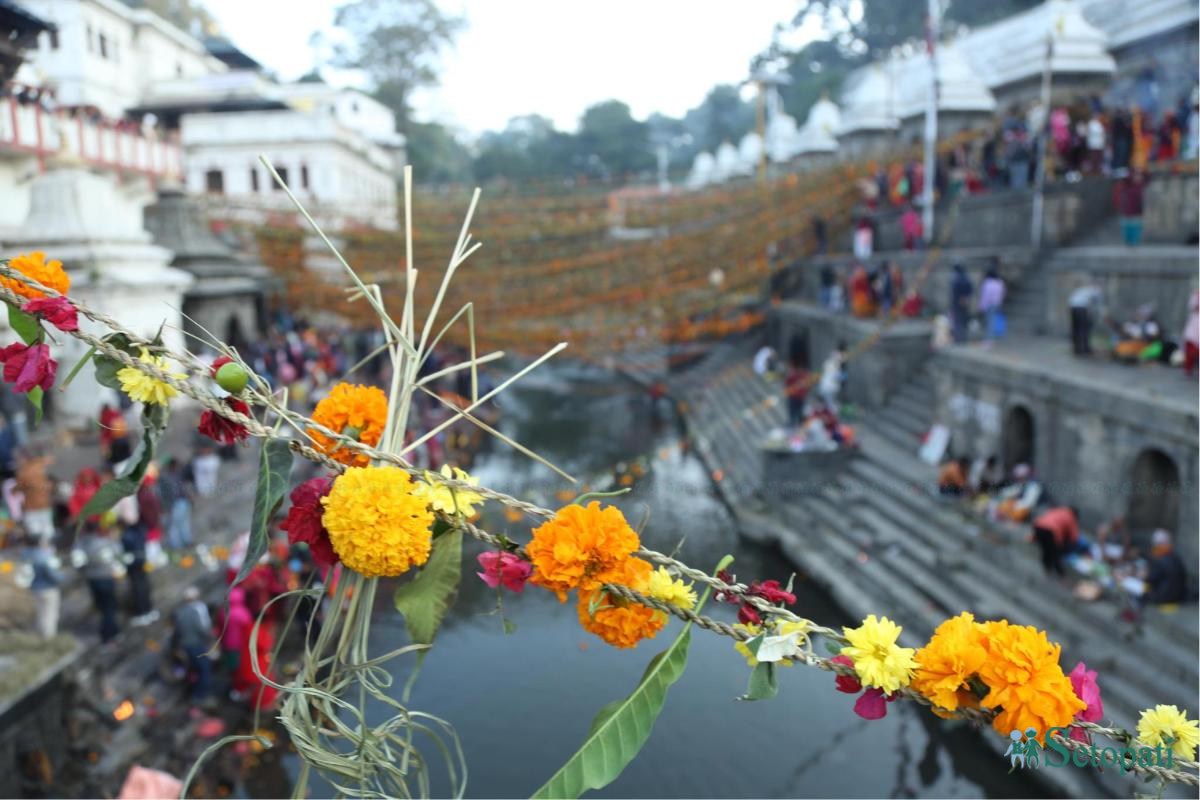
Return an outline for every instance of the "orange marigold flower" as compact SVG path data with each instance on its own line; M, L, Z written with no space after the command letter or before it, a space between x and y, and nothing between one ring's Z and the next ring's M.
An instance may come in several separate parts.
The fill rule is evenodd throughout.
M18 255L9 260L8 265L10 269L17 271L37 282L62 294L66 294L70 286L70 279L64 270L60 260L46 260L45 252L35 251L30 253ZM0 285L19 295L33 299L47 297L45 293L32 287L18 279L0 276Z
M1069 679L1063 672L1059 663L1061 646L1048 641L1045 633L1030 626L1013 625L1003 620L983 624L986 641L987 656L979 666L979 676L990 692L980 701L983 707L1001 709L993 721L994 729L1006 737L1014 730L1036 729L1041 743L1050 728L1070 725L1076 713L1083 711L1086 706L1076 695Z
M612 506L601 508L599 502L593 501L585 507L573 504L561 508L554 517L534 530L532 540L526 548L527 555L534 568L532 583L557 593L561 603L565 601L568 592L573 589L592 589L604 580L604 576L628 558L640 545L637 534L631 529L620 510Z
M978 707L978 699L970 690L967 681L978 673L983 662L987 657L984 629L968 611L947 620L937 627L928 644L914 655L918 665L911 682L911 687L935 703L934 714L938 713L938 708L955 712L960 706Z
M598 636L610 645L620 648L633 648L644 639L653 638L666 624L666 613L604 593L598 584L591 589L580 589L577 608L580 624L585 630ZM608 575L607 580L642 592L647 586L653 569L649 563L637 558L630 557ZM592 612L592 603L596 603L596 611Z
M314 422L372 447L379 443L387 420L388 402L385 394L380 388L340 383L333 387L329 395L316 405L312 417ZM365 466L371 461L367 456L344 447L336 440L312 429L311 434L316 448L342 463L353 466Z

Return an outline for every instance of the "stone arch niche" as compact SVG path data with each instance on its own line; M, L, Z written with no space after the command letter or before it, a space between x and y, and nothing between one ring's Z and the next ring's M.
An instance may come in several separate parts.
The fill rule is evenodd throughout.
M1178 466L1168 455L1157 449L1149 448L1141 451L1131 466L1129 475L1130 483L1127 516L1127 523L1131 532L1146 533L1161 528L1175 533L1178 526L1180 507L1180 479Z
M241 318L237 313L233 313L227 318L224 342L240 350L245 349L248 344L245 333L243 330Z
M1023 405L1014 405L1006 412L1002 432L1002 445L1003 463L1008 471L1021 462L1033 466L1035 458L1035 438L1036 428L1033 414Z

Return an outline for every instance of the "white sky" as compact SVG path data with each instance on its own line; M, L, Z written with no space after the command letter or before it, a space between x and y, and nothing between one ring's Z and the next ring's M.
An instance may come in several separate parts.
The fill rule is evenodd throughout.
M656 110L677 117L700 102L713 85L744 80L750 58L769 44L774 24L790 20L797 7L797 0L753 0L737 3L719 0L440 0L442 7L465 15L469 25L442 59L441 84L413 99L419 119L443 122L473 136L485 130L500 129L513 116L537 112L551 118L560 130L574 130L583 109L607 98L624 100L639 119ZM203 0L233 42L286 80L298 78L314 65L314 54L308 43L313 32L331 25L337 0L289 0L286 4L256 0Z

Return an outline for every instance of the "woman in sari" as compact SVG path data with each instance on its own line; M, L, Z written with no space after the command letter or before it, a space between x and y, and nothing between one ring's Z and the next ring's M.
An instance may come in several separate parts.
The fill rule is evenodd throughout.
M869 276L864 266L860 264L855 267L850 279L850 287L851 309L854 316L859 317L872 317L875 313L875 304Z

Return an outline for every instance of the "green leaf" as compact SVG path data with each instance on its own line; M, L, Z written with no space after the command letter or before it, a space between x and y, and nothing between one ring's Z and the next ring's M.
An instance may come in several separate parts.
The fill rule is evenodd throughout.
M35 386L26 393L28 399L35 409L35 425L41 422L43 415L43 402L44 392L40 386Z
M115 374L125 367L122 363L110 357L100 354L96 354L93 360L95 365L95 379L100 385L116 390L121 390L121 385ZM124 334L116 333L104 337L103 341L131 355L135 354L132 344Z
M823 642L828 653L835 656L840 655L843 645L832 639L826 638Z
M40 323L36 317L21 310L15 305L7 302L9 326L17 333L25 344L30 345L37 341L42 332Z
M440 626L456 597L461 577L462 547L462 532L456 529L443 534L434 541L431 554L426 564L412 580L398 587L394 595L394 602L397 609L403 615L411 640L418 644L431 644Z
M583 744L551 778L533 794L533 798L578 798L585 790L602 788L618 777L644 745L665 702L668 690L681 676L687 664L691 625L690 621L670 646L651 660L638 685L629 696L609 704L598 713ZM699 614L710 594L707 589L695 609ZM726 556L715 571L725 568L733 558Z
M746 644L752 655L757 656L759 650L765 638L765 631L746 641Z
M772 662L759 662L752 670L748 685L747 694L739 698L740 700L753 701L772 698L778 693L778 687L776 669L776 664Z
M230 587L241 582L255 567L268 546L270 522L281 504L288 487L293 459L288 440L283 439L265 439L259 453L259 469L248 545L243 563Z
M155 453L159 442L165 430L169 417L169 407L150 404L143 409L142 420L142 437L130 458L126 469L122 474L100 487L80 512L79 517L81 521L91 516L105 512L121 499L136 492Z
M502 618L502 623L504 634L512 634L517 631L517 624L506 618Z
M91 346L82 358L78 360L59 387L64 390L69 386L83 366L89 362L95 354L96 350L95 346Z

